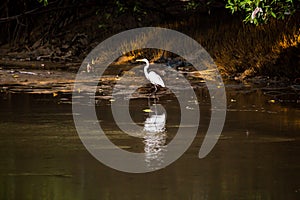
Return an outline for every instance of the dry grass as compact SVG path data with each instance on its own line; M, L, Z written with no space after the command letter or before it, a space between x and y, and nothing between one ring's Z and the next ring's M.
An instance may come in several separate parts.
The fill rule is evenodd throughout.
M299 24L296 17L282 21L273 21L267 25L259 26L245 25L238 19L233 19L221 23L217 23L213 20L210 21L204 18L202 19L197 18L185 22L166 25L167 27L179 30L189 35L199 42L210 54L213 58L219 69L224 76L232 76L240 73L245 76L249 76L259 74L267 74L271 76L291 75L297 76L295 72L299 74L298 66L290 66L291 64L290 59L300 59L293 57L284 59L288 62L283 63L279 60L282 60L282 56L287 57L290 52L288 49L299 49L300 37L300 31ZM291 63L297 65L297 63Z
M268 24L260 26L256 26L249 24L245 24L239 19L228 16L220 15L225 18L220 21L220 16L208 17L209 16L195 16L185 20L166 23L159 26L180 31L188 35L200 43L208 52L214 60L223 76L226 77L239 76L242 78L255 75L284 76L293 77L300 76L299 67L299 55L296 53L299 52L300 34L299 24L297 20L298 15L282 21L272 21ZM175 55L158 49L149 49L139 50L135 47L139 46L155 37L155 34L149 33L140 40L123 46L122 51L124 57L129 57L125 61L133 60L137 58L146 57L151 60L157 60L162 57L166 58Z

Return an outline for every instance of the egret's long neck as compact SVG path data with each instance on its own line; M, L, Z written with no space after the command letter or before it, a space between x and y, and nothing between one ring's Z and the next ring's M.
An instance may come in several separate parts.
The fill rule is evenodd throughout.
M144 68L144 73L147 78L149 75L148 71L147 71L149 67L149 62L144 61L146 62L146 64Z

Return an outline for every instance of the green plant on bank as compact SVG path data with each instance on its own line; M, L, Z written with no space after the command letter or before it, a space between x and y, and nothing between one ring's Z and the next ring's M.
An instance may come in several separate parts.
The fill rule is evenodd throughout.
M294 1L295 0L239 0L228 0L226 6L226 8L231 10L232 14L238 12L242 13L245 17L243 21L247 23L249 22L257 25L267 23L271 18L280 19L284 19L286 15L291 15L295 12Z

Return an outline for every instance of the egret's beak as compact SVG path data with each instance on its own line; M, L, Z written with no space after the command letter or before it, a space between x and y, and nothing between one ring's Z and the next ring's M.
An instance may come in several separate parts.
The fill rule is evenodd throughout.
M140 62L144 60L141 59L137 59L136 62Z

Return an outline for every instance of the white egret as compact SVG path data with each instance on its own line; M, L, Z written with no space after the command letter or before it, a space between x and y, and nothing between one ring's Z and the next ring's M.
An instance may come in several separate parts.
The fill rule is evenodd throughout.
M165 87L165 85L161 77L155 72L151 71L148 74L148 71L147 71L149 67L149 62L148 60L144 58L145 59L138 59L135 61L145 62L146 64L144 68L144 72L145 76L155 87L155 93L157 90L157 85L160 85L161 87Z
M93 68L90 64L89 62L86 67L86 71L87 73L91 73L93 70Z

